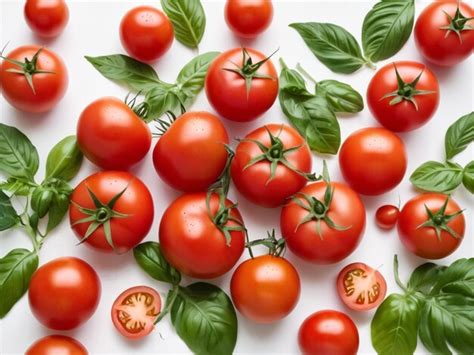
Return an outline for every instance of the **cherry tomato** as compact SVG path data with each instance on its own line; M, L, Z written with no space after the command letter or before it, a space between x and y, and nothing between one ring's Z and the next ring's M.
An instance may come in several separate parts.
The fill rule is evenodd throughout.
M161 296L153 289L146 286L137 286L128 289L121 293L114 302L111 311L111 315L114 326L120 333L123 336L130 339L139 339L144 337L151 333L154 328L154 323L161 309Z
M227 0L225 8L225 18L228 26L237 36L245 38L252 38L256 37L267 29L271 23L273 16L273 6L271 0Z
M465 231L465 219L461 209L457 203L451 198L443 194L437 193L425 193L417 196L408 201L401 211L398 221L398 231L400 239L406 248L413 253L420 257L428 259L441 259L453 253L459 246L463 239Z
M82 181L74 190L71 196L72 203L69 212L71 226L79 240L94 249L104 252L115 252L120 254L128 251L138 244L148 233L152 225L154 214L154 207L152 197L148 189L141 180L131 174L126 172L107 171L93 174Z
M345 141L342 146L339 155L339 161L342 174L345 179L354 190L361 194L368 195L380 195L392 189L400 183L406 171L407 165L407 158L404 143L399 137L390 131L382 128L371 127L358 130L350 135Z
M296 130L286 125L276 124L271 124L259 128L248 134L237 146L234 159L231 166L231 174L236 187L245 197L254 203L266 207L276 207L285 203L286 199L297 192L306 185L307 177L311 171L312 163L311 153L305 141Z
M208 100L214 109L222 116L230 120L241 122L255 120L270 108L274 103L278 93L278 75L272 62L261 53L251 48L235 48L221 54L213 61L208 70L205 83L205 87ZM265 61L261 66L256 66L257 62ZM249 87L246 85L250 80Z
M434 1L423 10L417 19L414 31L415 42L418 49L424 57L435 64L443 66L453 66L470 57L474 47L474 32L471 30L474 25L474 9L467 3L453 0L447 1Z
M416 129L427 123L436 112L439 102L439 86L437 78L432 71L423 64L417 62L407 61L400 61L391 64L387 64L379 70L370 81L367 91L367 100L369 108L376 119L387 129L397 132L404 132Z
M173 26L167 16L161 11L153 7L147 6L140 6L132 9L126 13L121 22L120 27L120 36L122 44L126 51L133 57L141 61L150 62L157 60L161 57L168 51L172 44L174 36Z
M89 264L82 260L74 257L62 257L49 262L40 267L33 275L30 284L28 293L30 308L35 317L46 327L57 330L67 330L74 329L88 320L94 313L99 303L101 291L101 286L99 277L95 271Z
M14 50L4 59L1 69L2 71L0 77L3 96L12 106L19 110L34 113L46 112L52 109L62 98L66 91L68 83L68 77L67 70L61 58L52 51L47 49L36 46L22 46ZM12 63L10 60L21 62L24 64ZM31 85L28 81L27 77L31 77ZM13 72L10 70L21 71L21 73Z
M341 312L333 310L322 310L311 315L304 321L299 330L298 338L300 349L304 355L356 355L359 347L359 336L357 327L349 316Z
M206 112L187 112L176 120L166 132L158 141L153 152L153 160L155 168L162 180L175 189L188 192L205 191L219 176L225 167L228 155L225 146L229 141L227 131L217 116Z
M88 355L88 351L81 343L74 339L70 337L61 335L51 335L42 338L37 341L30 346L26 351L25 355Z
M25 20L32 31L38 35L44 37L56 37L63 31L69 20L69 11L65 1L63 0L27 0L25 4L24 11Z
M376 223L380 228L385 229L392 229L397 222L400 212L398 207L391 205L384 205L377 209L375 217Z

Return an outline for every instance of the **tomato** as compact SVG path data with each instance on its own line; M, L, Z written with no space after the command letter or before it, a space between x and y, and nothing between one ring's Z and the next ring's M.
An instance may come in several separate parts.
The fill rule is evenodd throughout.
M381 68L374 76L369 83L367 91L367 103L372 113L379 123L388 129L397 132L404 132L416 129L427 123L436 112L439 102L439 86L437 78L432 71L423 64L417 62L407 61L401 61L389 64Z
M143 159L149 150L151 143L151 133L147 125L134 113L132 109L123 102L113 97L105 97L94 101L83 110L79 119L77 127L77 135L78 143L85 156L91 161L103 169L118 170L126 170Z
M79 258L71 257L62 257L49 262L40 267L32 276L28 292L30 308L34 316L46 327L57 330L67 330L74 329L88 320L94 313L99 303L101 291L101 285L99 277L93 268L87 263Z
M400 183L406 171L407 165L407 159L405 147L403 141L396 135L390 131L383 128L378 128L372 127L358 130L350 135L345 141L340 149L339 158L340 169L344 178L354 190L361 194L368 195L380 195L392 189Z
M391 205L384 205L377 209L375 217L376 223L380 228L385 229L392 229L397 222L400 212L398 207Z
M126 13L121 22L120 27L120 36L122 44L129 55L141 61L150 62L157 60L161 57L168 51L172 44L174 36L173 26L168 18L162 11L150 6L140 6L132 9Z
M154 328L154 323L161 309L161 296L153 289L146 286L137 286L128 289L121 293L114 302L111 311L112 322L120 334L130 339L139 339L144 337L151 333Z
M187 112L176 120L167 130L158 141L153 152L153 163L160 178L173 188L186 192L205 191L219 176L225 167L228 155L225 146L229 141L227 131L217 116L206 112Z
M74 339L70 337L61 335L49 335L51 336L46 336L40 339L31 345L26 351L25 355L88 355L88 351L81 343Z
M49 111L61 100L66 91L68 83L68 77L67 70L61 58L52 51L47 49L36 46L22 46L14 50L4 59L0 77L3 97L15 108L26 112L37 113ZM31 77L31 86L28 82L27 77ZM24 64L13 63L12 60L23 63ZM15 72L11 72L11 70L20 71L21 73Z
M369 310L379 306L385 298L387 286L384 278L380 272L363 263L352 263L343 268L340 272L337 278L337 290L340 298L346 306L353 310L360 311Z
M178 198L166 209L161 220L159 231L159 238L162 252L167 260L177 269L188 276L204 279L214 278L225 274L236 264L243 252L245 243L245 234L241 215L230 200L225 199L225 207L220 204L218 195L214 193L209 198L209 212L206 205L206 192L184 194ZM229 230L227 229L239 227L239 230Z
M364 233L366 213L365 208L359 196L351 189L342 183L332 182L328 186L326 182L320 181L306 186L296 195L293 200L283 207L280 218L281 232L286 241L288 248L299 257L316 264L328 264L341 261L352 253L358 245Z
M225 52L216 57L209 67L206 77L205 88L208 100L214 109L222 116L230 120L241 122L255 120L270 108L274 103L278 93L278 75L272 62L261 53L251 48L236 48ZM249 84L248 90L245 83Z
M79 240L97 251L108 252L125 253L137 245L148 233L152 225L154 214L154 207L152 197L147 187L138 178L127 172L107 171L94 174L83 180L74 190L71 196L72 203L69 212L71 226Z
M256 37L267 29L271 23L273 16L273 6L271 0L227 0L225 8L225 18L228 26L237 36L245 38L252 38Z
M271 124L259 128L253 131L240 141L235 152L235 157L231 166L231 174L236 187L245 197L254 203L266 207L276 207L285 203L286 199L294 194L305 186L312 167L312 159L310 151L305 141L296 130L286 125L278 124Z
M451 198L441 193L425 193L417 196L408 201L401 211L398 221L398 231L400 239L405 247L410 251L420 257L428 259L441 259L453 253L459 246L464 236L465 230L465 219L461 209L457 203Z
M344 313L333 310L322 310L311 315L304 321L299 330L298 339L300 349L304 355L356 355L359 347L359 337L358 330L352 319Z
M64 0L27 0L24 9L24 13L25 19L30 29L38 35L44 37L56 37L63 31L69 20L69 12L67 4Z
M453 66L470 57L474 47L474 32L471 30L474 25L474 10L468 3L452 0L450 1L434 1L425 8L420 14L416 22L414 33L416 46L424 57L435 64L443 66Z

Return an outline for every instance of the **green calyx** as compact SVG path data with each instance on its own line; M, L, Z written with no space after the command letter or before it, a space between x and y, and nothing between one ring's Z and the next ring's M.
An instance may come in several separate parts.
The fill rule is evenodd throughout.
M275 230L270 231L272 232L267 232L267 237L265 238L254 240L250 242L247 242L245 246L248 250L251 257L254 258L252 247L259 245L262 245L268 248L268 254L274 256L278 257L283 255L286 249L286 243L283 238L277 239L275 234Z
M464 16L461 12L458 4L454 17L450 16L447 12L443 11L445 14L449 22L449 25L443 26L439 28L447 31L446 32L445 38L448 37L451 32L454 32L458 37L461 44L463 43L462 39L461 32L467 30L474 30L474 26L468 25L468 22L473 20L474 17L468 18Z

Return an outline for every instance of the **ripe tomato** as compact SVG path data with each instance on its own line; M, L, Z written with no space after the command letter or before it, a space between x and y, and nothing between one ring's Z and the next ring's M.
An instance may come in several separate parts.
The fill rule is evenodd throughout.
M88 351L81 343L74 339L70 337L61 335L51 335L42 338L37 341L30 346L26 351L26 355L88 355Z
M225 207L221 205L217 194L211 194L209 201L209 212L206 205L206 192L184 194L175 200L165 211L160 224L159 237L161 248L167 260L179 271L191 277L206 279L218 277L229 271L235 264L243 253L245 242L245 234L241 215L230 200L225 199ZM227 230L236 227L240 230Z
M359 336L357 327L349 316L341 312L333 310L322 310L311 315L304 321L299 330L298 338L300 349L304 355L356 355L359 347Z
M63 31L69 20L69 11L65 1L63 0L27 0L25 4L24 11L25 20L32 31L36 33L37 35L45 37L56 37Z
M455 251L462 241L465 231L465 219L459 206L453 199L443 194L437 193L425 193L417 196L408 201L401 211L398 221L398 230L400 239L406 248L418 256L427 259L438 259L446 257Z
M363 263L352 263L343 268L340 272L337 278L337 290L340 298L346 306L353 310L360 311L369 310L379 306L385 298L387 286L384 278L380 272Z
M99 303L101 291L101 286L99 277L95 271L89 264L82 260L74 257L62 257L49 262L40 267L33 275L29 287L29 302L31 310L35 317L46 327L57 330L69 330L77 327L88 320L94 313Z
M36 46L22 46L14 50L5 58L1 67L2 71L0 77L3 97L14 107L20 110L33 113L45 112L50 110L61 100L65 93L68 83L68 77L67 70L61 58L56 54L50 50ZM20 65L11 61L16 61L24 63ZM10 70L19 71L14 73Z
M407 158L404 143L399 137L390 131L383 128L378 128L372 127L358 130L350 135L345 141L342 146L339 155L339 161L342 174L345 179L354 190L361 194L368 195L380 195L392 189L400 183L406 171L407 165Z
M114 302L111 311L111 315L114 326L124 337L131 339L139 339L148 335L154 328L154 323L161 309L161 296L153 289L146 286L137 286L128 289L121 293Z
M358 245L365 229L365 221L366 215L364 206L358 195L346 185L336 182L330 182L330 190L326 182L321 181L307 185L282 209L280 219L281 232L286 241L288 247L293 253L307 261L317 264L328 264L340 261L352 253Z
M221 54L213 61L208 70L206 77L205 87L208 100L215 110L222 116L233 121L243 122L254 120L260 116L272 106L278 94L278 75L272 62L261 53L251 48L235 48Z
M120 36L122 44L125 49L132 57L145 62L151 62L157 60L167 52L172 44L174 36L173 26L167 16L161 11L153 7L147 6L140 6L132 9L126 13L121 22L120 27Z
M91 161L103 169L112 170L126 170L143 159L147 153L151 145L151 134L147 125L134 113L132 109L123 102L113 97L105 97L94 101L83 110L79 119L77 127L77 135L78 143L85 156Z
M187 112L176 120L157 142L153 154L153 160L155 168L162 180L175 189L188 192L205 191L220 175L226 164L228 154L225 147L229 142L227 131L217 116L206 112Z
M423 56L430 61L438 65L445 66L453 66L470 57L474 47L474 32L471 30L474 25L474 10L468 3L452 0L446 1L434 1L430 4L422 11L417 20L414 31L416 45Z
M380 228L385 229L392 229L397 222L400 212L398 207L391 205L384 205L377 209L375 217L376 223Z
M271 23L273 16L273 6L271 0L227 0L225 8L225 18L228 26L236 35L245 38L252 38L256 37L267 29Z
M310 151L305 141L296 130L286 125L276 124L271 124L259 128L248 134L237 146L234 159L231 166L231 174L236 187L245 197L254 203L266 207L276 207L283 204L287 198L293 195L306 185L307 177L311 173L312 160Z
M94 174L86 178L76 187L71 196L72 203L69 211L70 223L77 237L87 245L99 251L108 252L125 253L138 244L148 233L152 225L154 214L154 208L151 194L141 180L127 172L106 171Z

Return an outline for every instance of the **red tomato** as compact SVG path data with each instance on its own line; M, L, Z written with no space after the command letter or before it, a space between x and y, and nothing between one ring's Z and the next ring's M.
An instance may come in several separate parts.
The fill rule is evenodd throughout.
M36 33L37 35L45 37L56 37L63 31L69 20L69 10L64 0L27 0L25 4L24 11L25 20L32 31Z
M91 161L103 169L118 170L126 170L143 159L149 150L151 143L151 134L147 125L134 113L132 109L123 102L113 97L104 97L93 102L84 109L79 119L77 127L77 135L78 143L85 156Z
M280 219L281 232L286 241L288 247L293 253L307 261L317 264L328 264L341 261L352 253L358 245L364 232L366 215L364 206L358 195L346 185L336 182L331 182L332 197L329 203L325 199L327 184L321 181L308 185L299 192L293 200L283 207Z
M400 212L398 207L391 205L384 205L377 209L375 217L376 223L380 228L385 229L392 229L397 222Z
M298 338L300 349L304 355L356 355L359 347L359 337L358 330L351 318L342 312L331 310L324 310L312 314L304 321L299 330Z
M261 53L251 48L244 49L240 48L236 48L221 54L213 61L208 70L206 78L205 87L208 100L215 110L222 116L230 120L241 122L255 120L265 112L273 105L278 93L278 75L272 62ZM257 67L254 64L261 61L265 61L261 66ZM247 91L246 81L251 81L249 89ZM253 65L248 63L249 58Z
M470 57L474 47L474 32L471 30L474 25L474 10L468 3L452 0L450 1L434 1L430 4L422 11L417 20L414 31L416 45L423 56L427 59L435 64L443 66L453 66Z
M236 35L245 38L252 38L256 37L267 29L271 23L273 16L273 6L271 0L227 0L225 8L225 18L228 26Z
M154 208L151 194L141 180L131 174L126 172L107 171L93 174L82 181L74 190L71 196L72 203L69 211L70 223L77 237L87 245L99 251L108 252L125 253L137 245L148 233L152 225L154 214ZM98 205L93 201L92 194L98 199ZM110 238L107 237L108 227L110 227Z
M206 112L187 112L176 120L166 132L158 141L153 152L153 160L155 168L162 180L175 189L188 192L205 191L219 176L225 167L228 155L225 146L229 141L227 131L217 116Z
M61 335L51 335L42 338L37 341L30 346L26 351L26 355L88 355L88 351L81 343L74 339L70 337Z
M300 279L297 271L291 263L284 258L278 256L268 255L262 255L245 261L237 267L233 275L231 281L231 291L232 299L237 309L246 317L258 323L270 323L275 322L287 316L295 307L299 299L300 293Z
M0 76L3 96L14 108L24 111L34 113L45 112L51 110L62 98L66 91L68 83L68 77L67 70L63 62L59 56L50 50L36 46L22 46L12 51L4 60L1 69L2 71ZM31 76L32 80L32 86L28 83L27 76ZM21 65L8 61L13 60L18 61L25 64ZM11 72L10 70L20 70L22 73Z
M243 226L241 215L236 208L230 208L233 204L230 200L226 200L227 214L233 219L228 219L219 202L218 194L212 194L209 202L210 212L206 205L206 192L185 194L178 198L168 207L163 215L160 225L159 234L161 249L167 260L177 269L188 276L204 279L214 278L225 274L236 264L243 252L245 243L245 234L244 230L229 231L230 239L227 241L222 229L225 228Z
M353 310L360 311L369 310L379 306L385 298L387 286L384 278L380 272L363 263L351 263L341 270L337 278L337 290L340 298L346 306Z
M401 211L398 221L398 230L400 239L406 248L413 253L420 257L428 259L441 259L453 253L459 246L464 236L465 230L465 219L460 207L453 199L443 194L437 193L427 193L416 196L407 202Z
M305 141L296 130L286 125L278 124L270 124L252 131L237 146L231 168L232 178L238 190L248 199L254 203L266 207L276 207L285 203L286 199L297 192L306 185L307 179L306 175L310 174L312 165L311 153ZM272 166L276 167L274 173L271 172ZM263 145L265 149L258 145Z
M120 27L120 36L122 44L125 49L132 57L145 62L151 62L157 60L167 52L172 44L174 36L173 26L168 18L164 13L157 9L149 6L140 6L132 9L126 13L121 22Z
M31 310L35 317L46 327L57 330L67 330L74 329L88 320L94 313L99 303L101 291L101 286L99 277L95 271L89 264L82 260L74 257L62 257L49 262L40 267L33 275L29 287L29 302Z
M154 323L161 309L161 296L153 289L146 286L137 286L128 289L121 293L114 302L111 311L111 315L113 323L122 336L131 339L139 339L144 337L151 333L154 328Z
M369 195L380 195L392 189L400 183L406 171L407 165L407 158L404 143L399 137L390 131L382 128L371 127L358 130L350 135L345 141L342 146L339 155L339 161L342 174L351 187L360 194Z

